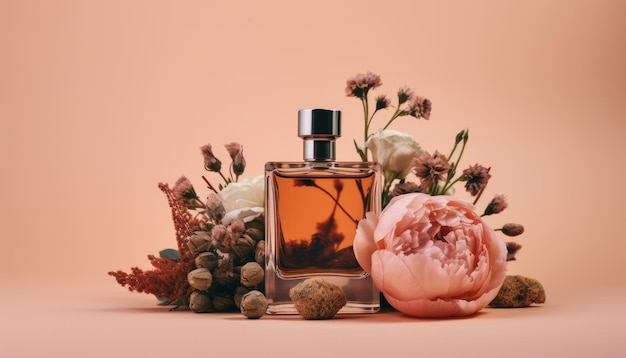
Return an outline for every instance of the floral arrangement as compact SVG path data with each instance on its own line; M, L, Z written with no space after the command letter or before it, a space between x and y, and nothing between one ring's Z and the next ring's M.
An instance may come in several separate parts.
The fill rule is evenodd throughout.
M544 302L546 294L538 281L523 276L506 276L507 262L513 260L521 245L512 241L506 242L499 234L512 237L524 233L523 225L511 223L494 230L485 222L485 217L503 212L508 205L504 195L495 195L478 215L476 207L491 177L490 168L475 164L461 170L459 165L469 139L469 130L462 130L456 135L449 154L424 151L411 135L387 128L398 118L406 116L429 121L433 102L405 86L398 90L395 104L384 94L375 97L375 103L371 112L370 93L382 85L381 77L368 71L347 80L346 95L360 99L363 109L364 130L362 143L354 142L356 152L363 161L373 160L381 164L383 174L382 214L367 213L364 219L354 221L358 225L353 247L357 262L371 277L390 305L403 313L418 317L442 317L470 315L489 305L493 307L521 307ZM263 221L264 183L262 176L241 178L246 166L242 147L238 142L224 145L232 160L226 176L223 172L222 163L214 154L210 143L201 148L205 169L219 176L220 183L216 186L203 176L209 194L202 201L189 180L183 176L172 187L160 182L159 187L166 195L176 231L177 249L167 249L147 257L155 269L145 271L134 266L129 274L121 270L108 273L129 290L156 295L162 304L188 308L195 312L206 312L239 310L249 318L260 318L267 304L263 296L265 248ZM393 108L393 113L381 130L371 132L373 119L379 112ZM454 196L455 185L461 183L472 198L472 203Z

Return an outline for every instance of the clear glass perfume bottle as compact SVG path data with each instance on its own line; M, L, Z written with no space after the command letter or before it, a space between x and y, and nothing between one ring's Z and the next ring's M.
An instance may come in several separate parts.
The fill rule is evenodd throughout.
M322 277L340 286L346 295L347 303L338 313L376 313L380 307L380 295L371 278L359 265L353 253L352 245L358 222L369 211L377 212L381 211L380 165L370 162L335 162L335 139L340 136L341 114L339 110L319 109L305 109L298 112L298 135L304 139L304 162L267 162L265 168L266 190L265 211L266 253L265 293L269 303L267 312L271 314L297 314L289 295L289 289L310 277Z

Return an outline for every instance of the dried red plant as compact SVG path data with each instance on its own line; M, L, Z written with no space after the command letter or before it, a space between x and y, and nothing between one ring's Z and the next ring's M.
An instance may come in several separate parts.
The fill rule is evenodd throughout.
M113 276L120 285L127 286L130 291L152 294L158 297L167 299L167 303L181 302L186 303L192 290L187 279L187 274L194 269L194 256L188 246L188 237L199 228L199 221L193 218L187 209L182 199L176 197L173 190L166 184L159 182L159 187L166 195L170 207L175 228L179 257L175 260L148 255L148 259L154 268L150 270L143 270L137 267L132 267L130 273L122 271L109 271L109 275Z

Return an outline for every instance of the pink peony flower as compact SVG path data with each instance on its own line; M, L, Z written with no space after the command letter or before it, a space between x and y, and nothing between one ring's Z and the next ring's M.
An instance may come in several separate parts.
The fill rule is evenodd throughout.
M394 197L379 216L369 212L359 223L354 244L356 258L365 271L369 273L377 287L393 307L406 314L419 317L442 317L470 315L485 307L497 294L505 278L507 250L505 242L475 214L473 204L450 196L432 196L421 193L412 193Z

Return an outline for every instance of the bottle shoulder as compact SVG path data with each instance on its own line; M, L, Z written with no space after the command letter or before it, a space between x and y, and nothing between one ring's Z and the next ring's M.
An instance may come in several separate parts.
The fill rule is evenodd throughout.
M266 175L273 175L293 177L300 176L354 176L359 177L375 175L380 172L380 165L375 162L266 162L265 167Z

